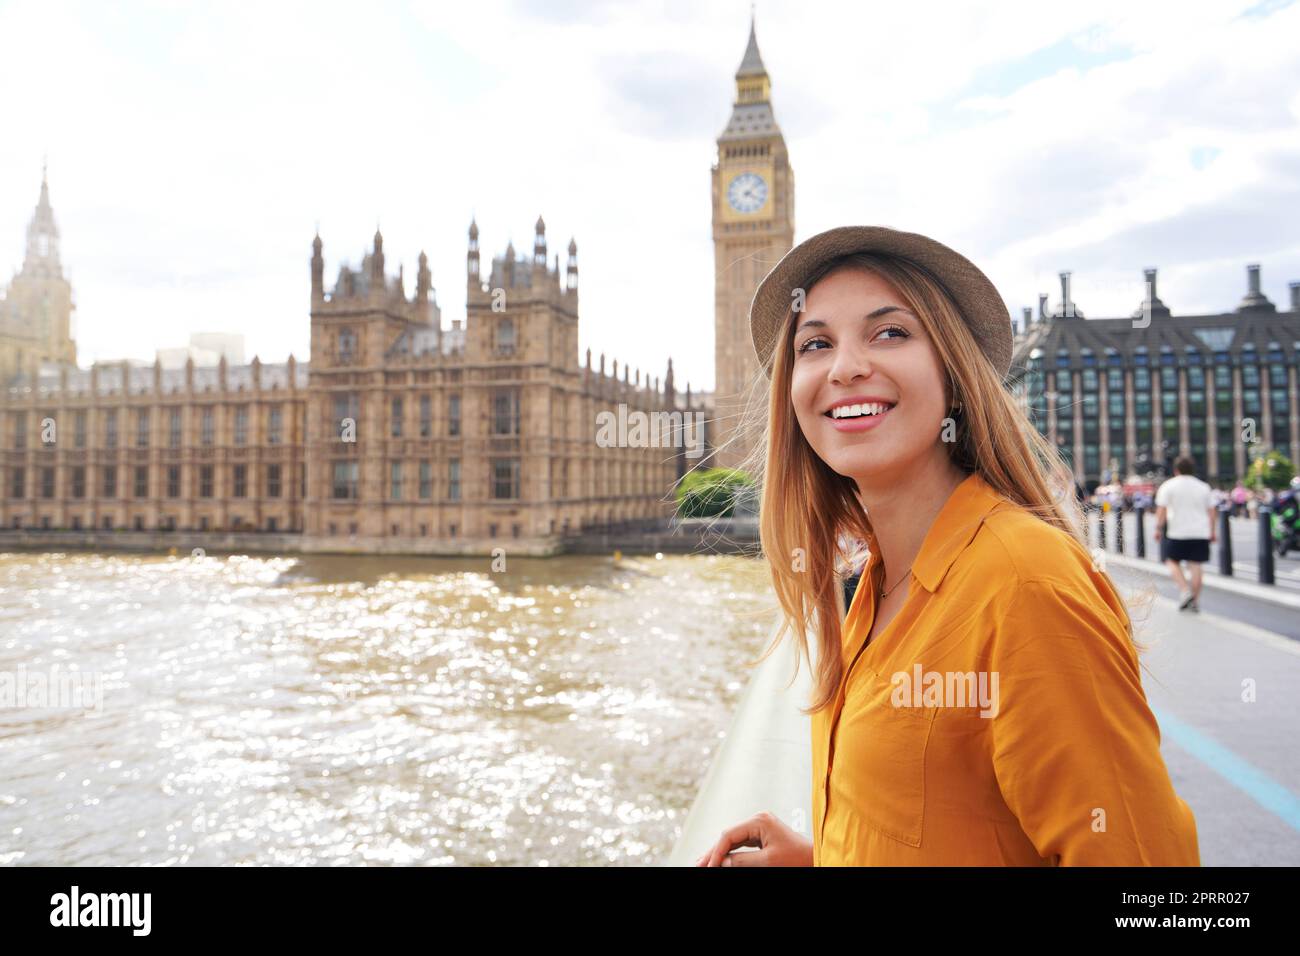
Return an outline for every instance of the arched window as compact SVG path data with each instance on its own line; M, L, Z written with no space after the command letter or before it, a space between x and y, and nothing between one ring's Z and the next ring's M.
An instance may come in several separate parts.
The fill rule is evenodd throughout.
M348 364L355 360L356 354L356 336L354 331L349 328L339 329L337 340L337 361L342 364Z
M497 327L497 336L496 351L500 354L513 354L516 346L516 334L513 319L507 317L499 320Z

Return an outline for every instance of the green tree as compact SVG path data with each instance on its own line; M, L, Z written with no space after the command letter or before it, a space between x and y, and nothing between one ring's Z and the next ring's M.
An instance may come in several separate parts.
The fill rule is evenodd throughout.
M1277 491L1287 488L1296 471L1294 464L1284 455L1275 449L1270 449L1254 455L1247 472L1245 482L1246 486L1258 491L1268 488Z
M754 481L748 474L738 469L722 468L713 468L704 470L692 470L686 474L676 488L677 516L684 518L713 517L730 517L733 513L736 499L742 490L754 487Z

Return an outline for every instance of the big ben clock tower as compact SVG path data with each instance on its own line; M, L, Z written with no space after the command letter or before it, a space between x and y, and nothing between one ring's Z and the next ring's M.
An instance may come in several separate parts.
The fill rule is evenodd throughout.
M770 81L760 55L752 18L748 42L736 79L736 96L729 122L717 140L717 158L712 167L712 210L715 251L715 428L718 466L735 467L742 463L760 439L761 416L754 414L762 406L749 404L767 384L754 355L748 322L749 306L759 282L793 245L794 219L794 180L784 139L774 117L770 95Z

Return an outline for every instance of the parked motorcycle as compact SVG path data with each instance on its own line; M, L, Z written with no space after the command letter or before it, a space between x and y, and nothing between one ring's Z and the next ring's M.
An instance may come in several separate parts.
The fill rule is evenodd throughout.
M1278 557L1284 557L1289 550L1300 550L1300 501L1297 501L1297 492L1294 487L1281 493L1277 496L1271 518L1271 529L1275 551Z

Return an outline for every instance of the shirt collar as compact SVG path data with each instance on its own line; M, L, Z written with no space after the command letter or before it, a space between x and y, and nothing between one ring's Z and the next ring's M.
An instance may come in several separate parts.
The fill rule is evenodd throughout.
M934 593L956 559L972 540L986 516L1007 500L990 486L978 472L972 472L955 488L930 527L911 572L928 592Z

